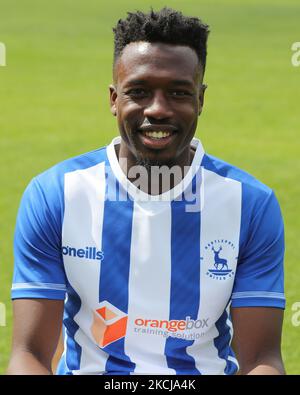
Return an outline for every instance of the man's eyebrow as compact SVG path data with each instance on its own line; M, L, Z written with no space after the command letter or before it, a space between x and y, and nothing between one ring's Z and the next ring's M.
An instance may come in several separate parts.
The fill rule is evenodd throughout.
M188 80L175 79L177 80L173 80L169 83L172 85L177 85L175 86L181 85L179 86L193 87L193 82L192 82ZM133 79L135 80L130 80L126 82L126 85L146 85L149 83L145 80Z
M144 80L130 80L126 82L126 85L145 85L148 83Z
M188 80L174 80L170 83L173 85L179 85L189 87L193 87L193 82L192 82Z

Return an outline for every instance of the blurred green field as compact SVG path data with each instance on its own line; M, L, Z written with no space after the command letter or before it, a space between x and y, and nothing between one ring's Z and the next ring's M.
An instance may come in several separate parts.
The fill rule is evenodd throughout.
M7 327L0 327L0 373L4 373L10 354L12 322L10 291L13 264L12 241L16 214L21 194L31 178L59 161L107 144L118 133L114 118L109 113L108 86L111 81L111 70L113 43L112 26L130 10L156 8L166 5L166 1L108 0L0 0L0 41L7 46L7 66L0 68L0 300L7 308ZM193 0L177 1L168 0L167 5L181 10L188 14L200 16L211 26L206 82L208 86L204 111L199 123L197 134L203 141L206 151L248 171L274 189L282 207L286 230L286 288L287 302L283 338L283 355L288 374L300 374L300 328L292 325L292 304L300 300L299 230L300 226L299 196L300 152L300 67L291 66L291 44L300 40L300 0Z

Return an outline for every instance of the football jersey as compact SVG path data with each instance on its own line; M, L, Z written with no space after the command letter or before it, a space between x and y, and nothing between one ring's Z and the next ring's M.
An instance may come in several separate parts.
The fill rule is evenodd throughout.
M57 374L232 374L238 370L238 364L231 346L233 331L229 308L255 306L285 308L283 283L284 229L279 205L272 190L245 172L205 153L199 139L193 139L195 154L188 172L175 187L159 195L148 195L127 179L120 166L115 148L120 142L119 136L108 146L60 163L32 180L24 193L18 213L14 246L15 265L11 299L26 298L41 298L65 301L63 327L65 348L58 369Z

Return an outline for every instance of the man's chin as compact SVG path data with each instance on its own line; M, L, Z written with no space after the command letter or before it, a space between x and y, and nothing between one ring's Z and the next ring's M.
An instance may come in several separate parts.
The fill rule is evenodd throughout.
M171 167L175 165L175 161L177 157L176 147L167 147L160 149L153 149L149 147L145 146L139 141L133 141L133 144L135 153L134 155L136 160L136 165L142 166L149 170L153 166L157 167L166 166Z
M159 167L167 164L167 163L161 160L155 158L151 158L142 156L138 156L137 159L137 166L142 166L149 170L152 168L150 167Z

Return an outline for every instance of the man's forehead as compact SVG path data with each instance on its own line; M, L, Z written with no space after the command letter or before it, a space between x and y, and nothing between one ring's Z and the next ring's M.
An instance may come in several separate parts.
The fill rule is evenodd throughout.
M167 72L172 72L173 74L190 76L193 78L197 74L199 74L199 61L196 52L188 46L183 46L160 43L136 42L127 45L124 49L116 65L117 69L116 71L119 77L123 78L133 74L142 74L148 70L146 69L156 69Z

